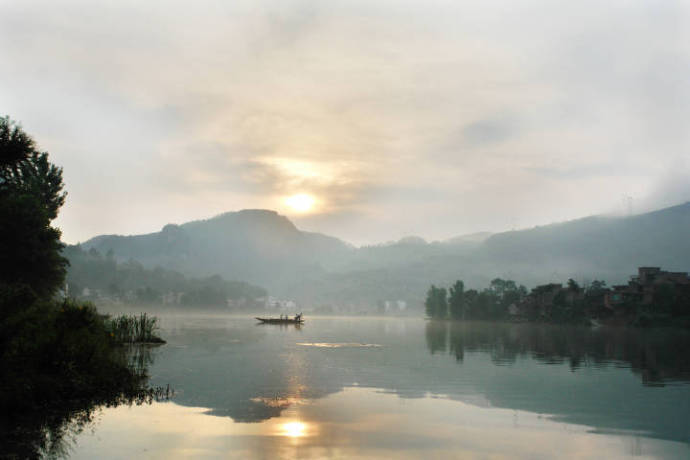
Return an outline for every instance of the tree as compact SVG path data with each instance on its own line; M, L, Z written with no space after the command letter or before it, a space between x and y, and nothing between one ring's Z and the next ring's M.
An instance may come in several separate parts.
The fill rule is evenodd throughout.
M62 169L48 162L48 153L38 151L32 138L18 125L7 117L0 117L0 282L6 285L27 285L40 297L47 297L53 294L64 282L67 261L60 255L63 245L60 241L61 232L50 225L64 202L66 195L63 191Z
M601 280L593 280L590 284L586 289L586 296L591 297L596 296L604 294L607 289L605 281Z
M432 285L428 291L425 303L426 315L435 319L444 319L447 317L448 313L447 292L445 288L437 288L436 286Z
M521 290L513 280L504 280L500 278L496 278L491 281L487 295L491 298L489 302L490 310L488 313L490 318L496 319L507 316L509 305L520 302L521 296Z
M451 318L456 319L464 319L465 308L464 295L464 285L463 281L459 280L454 283L449 290L449 296L448 301L450 313Z
M496 278L491 281L490 286L490 290L494 292L499 299L503 296L503 294L507 288L508 282L500 278Z
M485 289L478 293L475 302L475 307L478 314L477 319L486 319L490 318L493 312L493 306L495 302L494 296L491 290Z
M464 292L464 305L466 313L466 318L471 319L476 319L478 316L477 300L479 295L478 291L474 289L470 289Z

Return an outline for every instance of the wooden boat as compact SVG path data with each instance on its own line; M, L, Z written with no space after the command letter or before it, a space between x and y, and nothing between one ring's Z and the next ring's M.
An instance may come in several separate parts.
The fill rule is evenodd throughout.
M304 324L304 319L300 317L299 319L291 318L283 318L285 319L277 318L267 318L255 317L259 322L266 324Z

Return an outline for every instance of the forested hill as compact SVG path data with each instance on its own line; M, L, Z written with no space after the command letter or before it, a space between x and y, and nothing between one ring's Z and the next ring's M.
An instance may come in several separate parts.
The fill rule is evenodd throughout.
M690 270L690 202L684 204L648 213L626 217L616 217L594 216L562 223L539 227L527 230L508 232L494 235L487 239L483 251L489 259L498 262L516 262L528 260L536 264L544 264L555 269L565 270L579 267L588 270L616 273L623 269L629 271L640 265L662 266L672 270Z
M111 249L118 260L135 259L150 267L159 265L194 276L220 275L226 278L249 281L266 287L271 294L292 298L306 305L347 304L370 308L381 300L406 300L411 306L420 307L425 290L432 283L449 283L462 278L469 287L486 285L495 277L512 279L529 287L549 282L563 282L571 277L579 281L602 279L610 283L623 281L636 272L638 266L657 265L669 270L690 271L690 202L685 204L649 213L626 217L596 216L524 230L456 238L443 242L428 243L420 238L406 238L395 243L355 248L335 238L298 230L288 219L271 211L250 210L224 214L208 220L165 226L161 232L137 236L101 236L84 243L86 249L93 247L105 254Z
M96 237L82 244L85 249L94 248L104 254L111 250L116 259L122 261L132 258L149 267L161 266L194 276L206 276L218 274L228 279L243 280L266 286L274 285L286 276L291 278L296 271L305 274L316 274L323 271L321 263L330 259L342 257L353 249L345 243L335 238L316 233L300 231L285 217L269 210L244 210L237 212L230 212L205 220L194 221L181 225L168 224L159 232L144 235L128 236L105 235Z
M111 252L104 254L93 248L85 252L79 245L65 247L63 254L70 262L67 277L67 293L72 297L98 301L108 300L117 302L167 304L172 306L197 307L250 308L263 307L263 301L259 300L267 295L266 290L243 281L226 280L217 275L199 278L187 277L177 272L159 267L147 269L135 260L118 263Z

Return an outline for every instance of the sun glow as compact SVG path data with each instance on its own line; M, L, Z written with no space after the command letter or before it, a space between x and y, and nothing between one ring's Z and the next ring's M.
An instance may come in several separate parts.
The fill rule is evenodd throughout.
M286 198L285 203L291 208L296 211L301 212L306 212L310 211L313 207L315 203L315 199L311 195L305 194L297 194Z
M306 427L305 423L299 422L290 422L282 425L282 435L295 438L296 437L301 437L305 435Z

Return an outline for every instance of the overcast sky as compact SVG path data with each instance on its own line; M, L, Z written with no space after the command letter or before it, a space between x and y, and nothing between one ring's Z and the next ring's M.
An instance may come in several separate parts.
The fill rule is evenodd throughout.
M690 201L690 1L492 1L227 1L0 1L0 112L15 118L63 170L69 197L56 223L71 244L102 233L130 234L157 231L168 222L179 223L245 208L271 208L291 218L300 228L328 233L356 244L375 243L413 234L434 240L482 230L499 231L570 219L596 213L625 211L624 196L632 197L635 211ZM286 206L285 199L300 192L315 197L314 209L301 213Z

